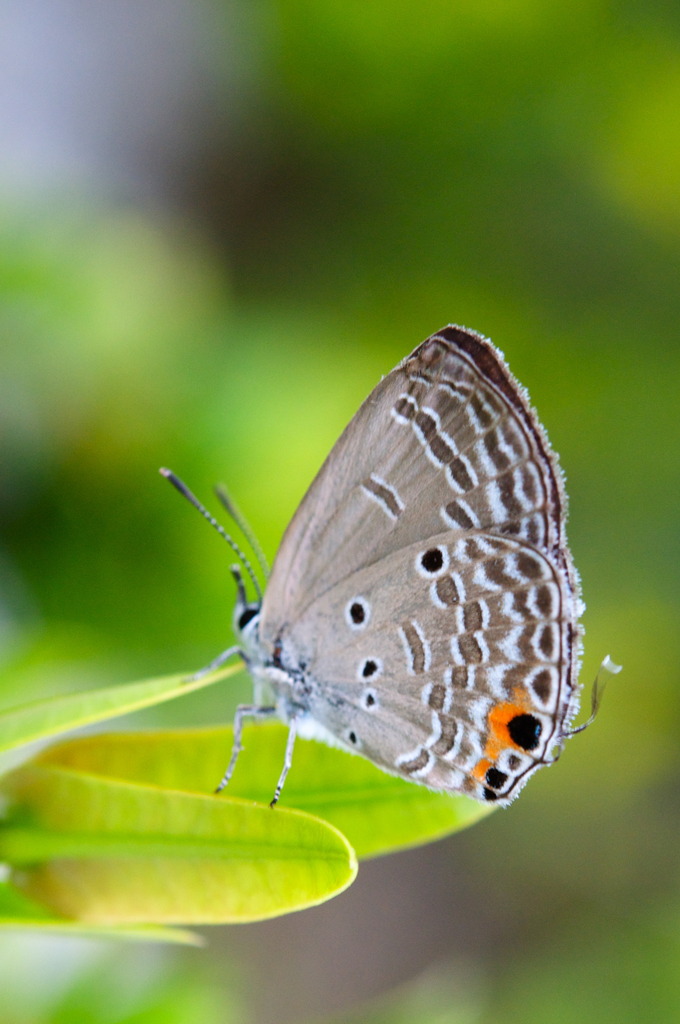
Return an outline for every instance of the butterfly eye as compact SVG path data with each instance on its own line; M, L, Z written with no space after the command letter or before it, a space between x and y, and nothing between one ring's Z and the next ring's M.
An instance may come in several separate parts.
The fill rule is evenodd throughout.
M255 605L250 605L245 608L239 617L237 625L240 632L242 631L253 618L258 614L259 606Z

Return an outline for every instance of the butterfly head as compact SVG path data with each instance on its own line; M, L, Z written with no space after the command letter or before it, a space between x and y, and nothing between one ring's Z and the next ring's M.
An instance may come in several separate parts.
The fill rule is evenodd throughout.
M232 564L231 571L237 586L237 597L233 615L233 622L234 630L239 637L247 641L256 631L261 608L261 600L249 601L246 591L240 567Z

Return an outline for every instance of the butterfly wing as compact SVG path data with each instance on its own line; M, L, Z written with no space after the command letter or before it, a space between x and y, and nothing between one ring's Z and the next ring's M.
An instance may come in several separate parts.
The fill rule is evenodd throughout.
M308 716L329 735L358 750L384 768L431 786L504 802L514 796L533 769L546 762L576 708L578 585L564 537L564 495L556 459L524 392L490 342L463 328L447 327L424 342L375 388L335 445L292 520L276 558L262 608L259 637L265 650L279 649L310 677Z

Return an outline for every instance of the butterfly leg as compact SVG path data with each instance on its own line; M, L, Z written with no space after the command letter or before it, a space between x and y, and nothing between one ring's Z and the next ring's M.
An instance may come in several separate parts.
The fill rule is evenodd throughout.
M187 682L192 682L214 671L223 665L231 657L238 654L245 659L243 650L237 646L232 646L221 653L207 665L187 677Z
M277 714L276 708L256 705L240 705L236 710L234 718L234 736L231 757L226 771L215 791L216 794L222 791L230 780L239 754L243 748L241 738L244 718L270 718Z
M278 801L287 775L292 763L292 757L295 741L297 729L296 718L292 716L289 723L289 729L286 746L283 766L275 791L273 799L269 802L272 809Z

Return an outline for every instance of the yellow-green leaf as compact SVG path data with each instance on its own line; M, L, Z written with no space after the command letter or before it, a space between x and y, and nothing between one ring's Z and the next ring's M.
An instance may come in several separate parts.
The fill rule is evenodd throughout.
M278 812L246 802L131 783L48 764L45 759L27 764L3 778L1 789L9 800L9 813L0 831L0 857L11 866L10 880L16 888L56 914L99 925L142 923L219 923L249 921L274 916L320 903L343 890L356 876L356 860L350 845L335 828L304 813L283 808Z
M240 670L240 666L234 665L226 669L195 679L174 675L44 699L0 713L0 751L9 750L31 742L187 695L196 690L217 683Z

